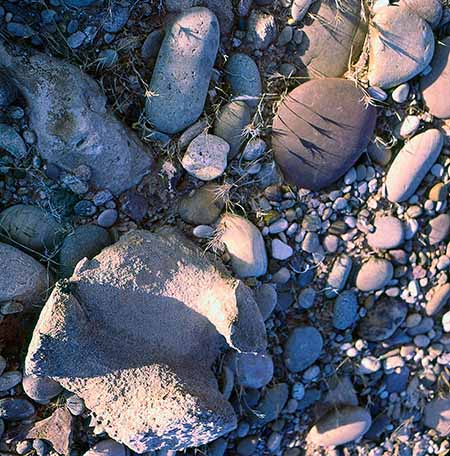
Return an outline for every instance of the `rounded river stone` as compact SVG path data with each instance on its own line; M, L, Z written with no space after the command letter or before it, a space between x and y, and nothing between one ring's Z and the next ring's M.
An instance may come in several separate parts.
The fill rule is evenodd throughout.
M295 185L317 191L335 182L348 171L358 159L367 145L374 130L376 119L376 111L374 107L363 103L363 92L352 82L347 80L330 78L326 79L308 81L290 92L281 104L273 123L272 145L276 159L287 181Z

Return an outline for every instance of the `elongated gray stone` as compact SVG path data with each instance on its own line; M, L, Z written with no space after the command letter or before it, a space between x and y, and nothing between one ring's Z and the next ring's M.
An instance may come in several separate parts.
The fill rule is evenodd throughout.
M442 134L436 129L431 129L414 137L408 142L403 147L397 155L391 165L387 174L386 181L387 196L390 201L395 202L401 202L407 200L413 195L420 185L423 179L437 159L442 149L444 140Z
M155 129L171 135L180 132L195 122L203 111L213 67L216 57L220 38L219 25L216 17L208 8L196 7L186 10L177 16L166 33L158 55L149 86L150 94L146 101L146 113L148 121Z

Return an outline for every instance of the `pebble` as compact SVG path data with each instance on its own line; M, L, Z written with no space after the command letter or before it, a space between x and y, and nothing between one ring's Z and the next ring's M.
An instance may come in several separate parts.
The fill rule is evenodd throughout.
M69 396L66 400L66 406L72 415L77 416L78 416L82 415L85 410L85 406L84 402L81 398L74 394L74 395Z
M236 449L239 456L252 456L255 452L259 441L258 437L253 435L254 436L248 436L241 440L237 445Z
M272 254L272 258L280 260L285 260L289 258L293 255L293 249L287 244L278 239L273 239L271 243Z
M226 168L227 164L227 158L230 147L228 143L218 136L207 134L201 134L190 143L182 160L182 166L189 174L203 181L210 181L222 175Z
M434 129L430 129L413 137L410 141L406 143L397 155L391 165L387 174L386 181L387 196L390 201L395 202L401 202L409 199L419 187L423 179L435 162L441 151L443 144L443 137L439 130Z
M278 383L271 387L266 388L265 395L254 410L254 414L252 417L252 421L256 422L260 426L262 426L277 419L279 415L284 408L289 396L289 386L285 383Z
M250 140L249 140L244 149L242 154L244 159L250 161L256 160L262 157L265 153L267 149L267 145L263 139L259 138L255 138Z
M272 380L274 369L272 358L267 355L252 353L235 353L234 358L233 369L236 374L237 381L241 386L249 388L261 388L267 385Z
M434 245L438 244L443 241L447 238L450 232L450 214L441 214L434 218L429 221L430 232L428 238L430 245Z
M269 284L262 284L261 287L257 288L255 292L255 299L264 320L267 320L270 316L275 308L277 304L278 297L277 296L277 292L274 286Z
M144 42L141 48L141 56L144 63L148 64L152 58L156 58L160 49L164 36L164 32L162 29L158 29L152 31L147 37Z
M321 353L323 345L323 340L319 331L313 327L307 326L295 328L290 334L286 342L284 350L284 359L286 366L290 371L295 373L305 370L317 360Z
M379 371L381 367L381 362L376 358L372 356L369 356L362 358L359 370L361 374L373 374Z
M81 31L76 31L76 32L70 35L67 39L67 43L70 48L74 49L78 49L83 44L87 37L85 33Z
M26 146L22 138L11 126L4 124L0 124L0 149L2 149L9 153L14 157L21 160L25 158L28 154Z
M116 222L118 218L118 214L117 210L113 209L106 209L100 213L97 219L97 224L102 227L107 228L113 226Z
M291 8L291 15L294 22L299 22L303 19L311 5L313 1L314 0L293 0Z
M402 222L396 218L391 216L376 217L374 224L375 231L367 235L367 242L371 248L383 250L392 249L398 247L403 243L404 237L404 232Z
M420 119L418 116L410 115L409 115L405 117L405 118L402 122L399 129L399 133L400 137L405 138L409 137L415 134L415 133L418 129L420 125Z
M0 399L0 418L7 421L18 421L26 419L32 416L35 412L34 406L28 401L24 399L9 398Z
M0 377L0 392L4 392L9 390L13 388L20 383L22 379L22 375L20 371L10 371L3 373Z
M298 300L298 306L303 309L310 309L314 304L314 303L316 296L316 292L313 288L309 287L307 287L302 290L299 295Z
M32 375L28 375L23 378L22 384L25 394L36 402L42 404L46 404L52 399L57 396L61 393L63 389L60 384L50 378L46 377L40 377Z
M333 266L327 280L327 286L328 288L325 292L326 297L331 298L337 296L341 290L345 287L352 268L352 261L350 257L346 255L342 255L337 257L333 264Z
M344 330L352 326L356 320L358 307L358 301L357 296L355 292L351 290L347 290L339 294L339 295L335 301L333 311L333 325L336 329L340 330Z
M448 302L450 298L450 283L445 283L435 288L431 297L427 302L425 306L425 311L428 316L433 316L439 313L444 307Z
M207 184L180 199L178 210L181 218L187 223L194 225L201 225L199 224L209 225L213 223L217 220L225 205L224 199L220 195L220 186L213 184Z
M370 413L365 409L354 406L345 406L330 412L323 417L312 427L307 436L307 441L314 445L326 447L332 447L345 444L359 439L367 432L372 422Z
M391 263L387 260L379 258L374 258L372 257L362 265L356 276L356 287L361 291L375 291L383 288L392 280L394 271Z
M442 317L442 325L444 332L450 332L450 311L447 311Z
M253 9L250 14L248 21L248 27L246 37L246 41L255 50L266 50L274 40L276 35L276 24L273 15L269 14L257 9Z
M208 225L197 225L193 230L193 235L198 238L205 239L209 239L214 237L215 232L214 228Z
M407 101L410 91L410 87L408 83L403 83L394 89L391 95L394 102L401 104Z

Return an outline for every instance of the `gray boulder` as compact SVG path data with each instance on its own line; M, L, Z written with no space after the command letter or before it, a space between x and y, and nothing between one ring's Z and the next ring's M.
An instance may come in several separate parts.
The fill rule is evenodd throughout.
M106 106L106 98L97 83L78 68L68 63L30 49L26 49L0 44L0 67L15 83L27 101L31 128L36 132L38 148L42 157L69 172L81 165L88 165L92 172L92 181L96 187L118 194L138 183L152 168L153 160L135 134L119 121Z
M308 81L291 91L279 106L272 128L272 145L276 159L287 181L295 185L317 191L333 183L346 173L358 159L367 145L374 130L376 119L376 109L372 106L367 106L363 101L363 93L353 82L342 79L329 78Z
M211 367L225 343L241 352L264 353L266 348L265 325L251 291L241 282L228 277L219 265L214 265L202 251L176 231L167 229L157 233L138 231L127 233L115 244L105 249L92 260L80 261L70 281L61 282L54 290L42 312L31 341L26 360L26 373L50 377L83 399L87 407L102 418L102 423L109 436L139 453L158 449L177 450L204 444L236 428L236 417L231 406L220 393Z
M148 120L156 130L169 134L174 134L180 132L195 122L203 112L212 71L218 48L220 35L219 26L216 16L208 9L200 7L185 10L175 18L166 33L160 49L149 86L151 94L146 101L146 114Z
M0 302L4 303L10 301L19 302L26 308L38 303L45 298L45 292L50 286L50 278L45 267L31 257L16 248L6 244L0 243L0 257L2 260L0 263Z

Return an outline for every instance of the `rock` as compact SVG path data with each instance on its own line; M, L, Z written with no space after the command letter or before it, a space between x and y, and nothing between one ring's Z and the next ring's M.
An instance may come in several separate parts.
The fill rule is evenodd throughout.
M367 235L367 242L372 249L378 249L383 250L392 249L400 246L404 240L404 234L402 222L395 217L391 216L376 217L374 224L375 231Z
M218 240L224 244L231 259L231 264L234 272L237 276L242 278L249 277L258 277L263 275L267 272L268 260L263 238L259 230L249 221L242 217L230 214L226 214L219 220L218 236Z
M97 3L98 0L63 0L64 3L69 6L73 7L80 8L92 5L96 3Z
M261 287L257 288L255 292L255 299L264 320L267 320L270 316L275 308L277 304L278 299L277 292L274 286L269 284L262 284Z
M115 4L113 3L103 15L102 25L103 31L111 33L116 33L122 29L126 24L128 20L130 12L128 6L123 6L119 4Z
M102 227L94 225L82 225L75 228L73 232L65 238L60 251L60 272L63 277L67 277L71 276L78 262L85 257L91 259L99 253L102 249L111 244L111 239L108 232Z
M348 290L341 293L337 298L334 304L333 315L333 326L337 329L344 330L352 326L357 318L358 302L357 296L355 292L350 290Z
M0 302L4 303L9 301L21 303L28 311L34 304L40 304L42 300L46 298L46 292L51 286L51 278L45 267L31 257L19 250L7 244L0 243L0 257L2 260L0 263ZM0 357L0 376L5 366Z
M214 126L214 134L225 140L230 146L230 150L228 156L229 160L233 159L239 152L245 140L245 135L244 130L251 120L250 117L250 110L247 104L243 101L234 101L225 105L220 111L216 118Z
M23 378L22 384L25 394L36 402L43 404L47 404L50 400L57 396L61 393L63 389L60 384L50 378L46 377L39 377L32 375L28 375Z
M145 197L134 190L127 190L121 197L121 209L129 218L138 223L140 223L144 220L147 215L149 207L147 201Z
M105 228L109 228L115 224L118 218L118 213L116 209L107 209L103 211L102 211L100 215L98 216L97 221L98 225Z
M0 399L0 419L7 421L18 421L26 419L32 416L35 412L34 406L28 401L24 399L8 398Z
M427 302L425 307L425 311L428 316L433 316L439 313L444 307L448 302L450 298L450 283L446 283L439 286L435 289L431 298Z
M203 111L213 67L216 58L219 42L219 26L216 16L206 8L192 8L178 15L173 21L163 40L148 89L156 96L148 96L146 102L146 113L147 119L156 130L171 134L180 132L195 122ZM197 37L193 41L192 36Z
M450 397L437 397L425 406L424 422L425 426L432 429L436 431L440 437L447 437L450 433Z
M71 450L73 426L73 419L69 411L64 408L57 408L55 412L49 417L35 423L21 438L28 439L44 439L50 443L55 451L62 455L69 455Z
M447 238L450 232L450 215L446 214L440 214L434 218L429 221L430 230L428 238L430 245L434 245L438 244L443 241Z
M21 381L22 379L22 375L20 371L10 371L3 373L0 377L0 392L6 392L11 389L18 385Z
M4 76L0 74L0 107L6 107L10 105L10 104L14 102L17 96L17 90L13 83Z
M98 189L109 189L113 194L118 194L138 183L152 169L153 161L146 148L132 131L116 119L106 106L106 98L97 83L75 66L30 49L24 49L3 44L0 48L0 66L17 86L27 102L30 124L37 136L37 143L41 157L69 172L74 170L81 165L88 165L92 171L92 181Z
M346 0L344 7L333 0L316 0L309 9L309 14L304 20L303 30L304 36L298 48L297 53L302 72L305 76L317 78L340 77L347 71L351 60L357 60L361 51L365 35L365 24L360 24L361 3L357 0ZM361 37L358 30L361 26Z
M234 352L232 359L232 368L236 376L238 384L247 388L261 388L267 385L272 380L274 368L272 358L266 354L240 353Z
M342 255L337 257L334 263L331 271L328 277L327 282L327 288L328 288L325 292L326 297L330 298L339 295L339 293L345 286L352 268L352 258L346 255Z
M403 83L397 87L393 90L391 95L393 100L394 101L401 104L407 101L410 91L410 87L408 83Z
M4 240L8 242L10 241L16 245L20 246L33 252L48 253L52 253L59 245L63 236L63 228L52 216L39 207L18 204L5 209L0 213L0 232Z
M316 292L313 288L309 287L303 289L300 293L298 297L298 306L303 309L308 309L312 307L316 298L317 293Z
M390 201L395 202L401 202L407 200L413 195L420 185L423 179L435 162L441 151L443 144L443 135L436 129L430 129L413 137L410 141L406 143L397 155L391 165L387 174L386 183L387 196Z
M247 43L255 50L266 50L274 40L277 32L274 16L257 9L253 9L248 20L248 27L246 37Z
M441 19L443 11L441 0L401 0L401 2L413 11L423 19L428 22L433 29L437 27Z
M14 157L18 159L24 159L28 154L27 149L23 140L21 136L9 125L0 123L0 149L4 150L11 154Z
M375 107L364 105L362 92L351 81L340 79L323 79L308 81L290 92L281 104L273 122L272 132L272 146L275 153L275 158L288 182L298 186L317 191L332 184L345 174L357 160L367 145L375 127L376 115ZM346 112L345 123L342 118L342 112Z
M313 327L307 326L305 327L297 327L291 332L286 342L284 349L284 359L286 367L293 373L303 371L313 364L318 358L322 350L323 340L319 331Z
M289 386L285 383L280 383L266 389L264 396L255 409L252 410L251 421L256 423L257 425L262 426L277 419L284 407L289 397Z
M79 416L82 415L85 410L85 407L84 402L81 398L74 394L74 395L69 396L66 400L66 406L70 413L75 416Z
M187 223L194 225L210 225L216 221L223 209L225 204L224 199L220 193L220 186L213 184L207 184L180 199L178 210L181 218Z
M209 124L206 118L201 118L196 122L184 131L180 136L178 140L178 146L180 150L186 149L190 142L202 133L206 132L209 128Z
M385 259L375 258L371 257L368 261L363 264L358 272L356 279L356 287L361 291L365 291L365 292L378 290L383 288L393 279L393 267L391 263Z
M447 185L442 183L443 182L439 182L432 187L429 192L429 199L433 201L444 201L446 198L448 190L448 186Z
M250 290L242 282L227 277L220 266L213 266L208 256L174 229L165 228L157 233L136 230L123 235L118 242L105 249L93 259L80 262L68 284L57 286L43 309L28 350L25 366L27 373L56 379L64 388L78 395L95 415L102 417L102 425L110 437L140 453L157 449L176 450L204 444L236 428L236 418L232 408L219 391L211 367L225 341L240 352L265 353L266 341L264 323Z
M308 10L313 2L313 0L295 0L292 2L291 9L291 15L294 21L296 22L300 22L305 16L308 11Z
M144 42L141 48L141 56L144 63L148 64L152 58L156 58L158 54L164 37L164 33L163 29L156 29L151 32L147 37Z
M224 456L227 449L227 440L223 438L220 438L211 443L208 447L208 456Z
M254 436L248 436L239 441L236 448L238 456L250 456L254 455L257 450L258 442L259 440L257 436L253 435Z
M365 434L371 425L371 415L367 410L360 407L350 406L346 406L333 410L320 419L312 428L307 435L307 441L314 445L326 447L332 447L345 444L359 439Z
M379 140L375 139L376 140L370 142L367 148L367 152L370 158L375 162L382 166L386 166L390 161L392 157L392 152L390 148L389 148Z
M358 406L358 398L355 390L350 378L348 376L338 377L335 376L330 378L328 382L328 391L322 403L327 408L337 407L342 406Z
M410 369L404 366L388 375L386 375L385 380L386 391L389 393L400 393L404 392L407 388L410 373Z
M95 444L91 449L86 452L83 456L126 456L127 452L126 448L121 444L117 442L112 439L105 439Z
M368 77L371 86L376 86L386 89L397 86L419 74L430 64L434 51L434 35L429 24L409 8L401 4L397 6L388 6L378 9L369 28L370 46Z
M403 301L390 298L384 298L377 301L371 309L369 309L367 315L359 321L358 327L358 331L361 337L371 342L378 342L387 339L392 336L397 329L403 322L407 315L408 307Z
M233 97L238 97L246 102L250 108L256 108L258 104L262 89L261 79L258 67L252 58L245 54L238 53L232 55L229 59L225 67L226 74L229 85L230 84Z
M450 118L450 103L447 97L442 97L442 93L448 93L450 90L450 37L446 37L437 42L436 50L431 64L432 70L425 76L423 76L420 82L420 87L422 91L424 101L430 112L433 116L444 119Z
M279 239L273 239L271 244L272 256L275 259L280 260L282 261L287 259L292 256L294 252L291 246L283 242Z
M244 160L252 161L261 158L265 153L267 149L267 145L266 145L265 141L260 138L256 138L254 139L250 139L246 145L242 154Z
M190 143L182 160L182 166L189 174L204 181L210 181L222 175L226 168L227 164L227 158L230 147L228 143L218 136L205 133L200 135Z

